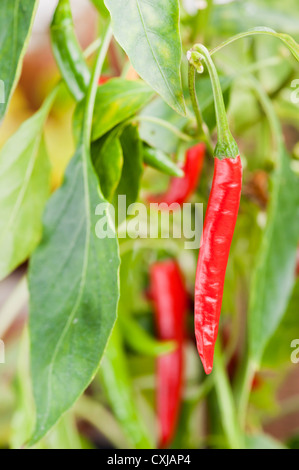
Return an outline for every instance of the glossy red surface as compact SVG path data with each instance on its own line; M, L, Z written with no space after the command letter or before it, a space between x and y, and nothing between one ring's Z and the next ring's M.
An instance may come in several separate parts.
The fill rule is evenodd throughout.
M171 179L169 187L166 193L155 196L150 196L147 200L151 203L165 203L169 205L173 203L177 203L181 205L188 200L195 191L198 184L204 162L205 150L205 144L200 143L187 150L186 159L183 169L185 176L181 178L177 178L175 177Z
M167 447L172 440L176 429L181 400L183 380L183 348L185 319L187 308L187 294L182 274L177 263L173 260L167 260L153 264L150 271L151 291L154 306L157 332L160 340L175 340L177 343L177 349L171 353L160 356L157 360L157 412L160 430L160 439L159 446L163 448Z
M224 281L231 243L233 236L239 208L242 184L242 169L241 160L239 156L234 159L227 158L222 160L215 158L215 164L213 182L208 204L204 225L201 246L198 261L195 286L195 332L198 351L206 373L211 373L213 366L214 349L217 336L222 302Z

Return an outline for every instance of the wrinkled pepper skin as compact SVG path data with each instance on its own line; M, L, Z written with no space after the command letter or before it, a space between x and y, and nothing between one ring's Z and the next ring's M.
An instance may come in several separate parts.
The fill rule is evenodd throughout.
M203 166L206 148L204 143L200 143L188 149L186 156L186 160L182 169L185 175L181 178L177 177L171 179L169 187L166 193L155 196L151 196L148 198L148 202L153 203L165 203L169 205L176 203L181 205L189 199L195 191L197 187L201 174Z
M176 430L180 408L183 384L184 365L183 362L183 345L185 333L185 320L187 308L187 294L182 275L179 267L175 261L171 260L167 260L152 264L150 272L151 292L155 313L155 317L158 335L160 340L173 340L177 342L177 347L173 352L159 356L157 360L157 412L160 431L159 447L162 448L168 447L172 440Z
M226 269L239 208L242 184L242 166L240 156L234 158L226 158L222 160L215 158L214 176L205 219L196 275L195 290L195 332L198 351L206 373L210 375L213 365L214 349L217 337Z

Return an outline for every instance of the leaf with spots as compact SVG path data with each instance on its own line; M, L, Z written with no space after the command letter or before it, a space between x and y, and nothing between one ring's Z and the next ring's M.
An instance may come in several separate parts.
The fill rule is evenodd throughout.
M181 82L180 68L182 52L179 27L179 0L169 0L165 2L158 0L105 0L105 4L110 12L114 34L116 39L128 55L133 66L137 72L156 92L160 94L167 103L179 113L185 115L185 106Z

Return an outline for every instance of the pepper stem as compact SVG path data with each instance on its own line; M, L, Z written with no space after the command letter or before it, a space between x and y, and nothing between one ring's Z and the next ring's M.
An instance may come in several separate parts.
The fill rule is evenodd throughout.
M220 159L229 158L236 158L239 154L239 150L237 145L231 134L226 113L224 101L221 86L216 68L207 49L202 44L196 44L188 54L187 56L190 63L200 72L202 72L202 65L201 61L204 60L208 70L212 84L216 115L218 141L214 152L214 156Z

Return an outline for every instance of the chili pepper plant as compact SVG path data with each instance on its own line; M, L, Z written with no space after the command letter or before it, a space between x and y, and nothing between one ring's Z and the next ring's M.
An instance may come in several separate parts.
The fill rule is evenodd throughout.
M224 2L183 0L95 0L79 4L68 0L57 0L42 21L46 2L5 0L0 5L0 300L0 448L76 449L107 448L117 449L298 448L299 411L298 366L299 308L298 260L299 230L299 142L298 97L299 69L298 1L254 0ZM198 244L188 246L190 230ZM43 39L35 32L46 23Z

